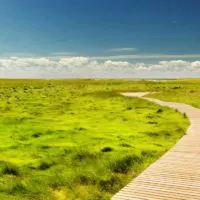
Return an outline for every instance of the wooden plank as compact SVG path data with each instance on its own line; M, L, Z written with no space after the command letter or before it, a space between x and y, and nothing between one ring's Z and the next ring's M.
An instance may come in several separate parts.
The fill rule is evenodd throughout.
M178 110L183 113L186 113L189 119L191 124L185 136L168 152L164 155L158 160L150 166L136 178L130 183L115 195L112 198L112 200L171 200L200 200L200 109L195 108L189 105L183 104L184 103L165 102L155 99L142 97L148 93L122 93L122 95L127 96L133 96L145 99L163 106L167 106Z

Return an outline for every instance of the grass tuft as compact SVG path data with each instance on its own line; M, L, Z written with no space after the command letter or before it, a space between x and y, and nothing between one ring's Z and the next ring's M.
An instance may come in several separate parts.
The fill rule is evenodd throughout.
M16 194L18 194L19 196L19 194L23 195L27 193L28 191L27 187L24 183L20 182L17 182L13 184L11 191L11 193Z
M20 175L20 171L18 167L14 165L9 163L5 163L3 167L2 168L1 173L4 175L8 175L19 176Z
M38 138L43 134L38 132L37 132L31 135L33 136L31 137Z
M141 158L135 155L130 155L123 157L116 160L110 164L110 167L113 172L117 173L121 173L125 174L127 173L132 169L133 165L135 165L141 163Z
M162 107L161 109L160 107L157 111L157 113L162 113L163 111Z
M121 181L120 177L116 175L112 175L111 177L106 179L100 180L99 185L100 185L100 189L106 192L114 193L115 192L119 189L121 185Z
M109 152L113 151L113 148L111 147L105 147L101 149L101 152Z
M126 143L123 143L119 145L122 147L131 148L132 146L131 145Z
M56 163L50 160L43 160L45 161L41 161L41 163L40 163L38 168L41 170L46 170L50 168L56 164Z

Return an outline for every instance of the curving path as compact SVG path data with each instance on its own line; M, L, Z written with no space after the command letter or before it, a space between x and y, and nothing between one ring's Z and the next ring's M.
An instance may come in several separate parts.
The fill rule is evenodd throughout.
M164 106L171 107L178 110L183 113L186 113L191 125L187 131L186 135L169 151L158 160L150 166L129 184L126 186L118 193L112 197L112 200L200 200L200 109L195 108L191 106L182 103L164 102L156 99L144 97L142 97L149 93L121 93L125 96L130 96L139 97L158 104Z

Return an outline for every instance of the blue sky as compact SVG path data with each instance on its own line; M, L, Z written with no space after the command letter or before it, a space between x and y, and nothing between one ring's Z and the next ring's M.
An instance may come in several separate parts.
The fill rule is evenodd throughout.
M54 72L45 76L40 70L45 67L41 61L40 69L37 68L41 59L48 61L52 69L56 69L58 74L61 69L63 78L71 76L69 72L74 70L73 76L77 78L83 69L77 68L77 63L71 62L82 62L84 57L90 60L87 62L98 62L98 71L101 67L101 72L94 72L93 66L92 71L99 76L105 76L104 72L106 67L108 77L113 75L119 77L123 77L126 70L128 69L128 74L132 73L134 77L141 76L141 74L135 71L136 65L140 63L143 69L143 76L151 76L152 72L149 68L153 65L163 65L159 63L165 61L169 62L164 69L165 73L169 67L173 75L173 69L168 66L171 61L185 61L183 68L183 62L179 62L183 70L178 74L176 69L177 76L183 76L186 64L191 69L190 65L195 62L195 70L200 70L197 63L200 59L200 14L199 10L200 4L200 0L27 0L0 0L0 66L2 70L1 76L11 76L16 73L19 76L26 76L26 72L21 69L25 66L31 66L34 70L38 71L35 75L40 77L47 76L53 77ZM91 64L84 64L85 68L84 76L88 77L89 66ZM167 76L162 71L154 70L158 71L155 76ZM128 67L123 67L121 62L128 62ZM66 63L64 67L60 66L64 58ZM200 75L200 73L194 72L190 70L195 76ZM105 64L108 61L114 61L109 65ZM20 68L20 72L17 72L18 68ZM16 66L8 66L12 64Z

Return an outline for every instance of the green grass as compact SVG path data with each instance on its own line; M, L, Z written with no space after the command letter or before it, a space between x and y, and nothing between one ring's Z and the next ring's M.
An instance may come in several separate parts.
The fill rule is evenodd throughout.
M149 96L163 100L169 101L180 102L184 103L189 104L195 107L200 108L200 79L187 79L183 80L179 80L171 81L164 83L157 83L157 87L155 89L159 92L149 95Z
M154 94L162 98L171 98L167 94L173 96L173 92L181 93L187 87L188 83L174 81L162 82L116 80L0 80L0 179L0 200L49 200L54 199L61 200L65 199L84 200L98 200L108 199L115 193L165 152L170 149L184 133L189 124L188 120L181 114L171 109L164 107L136 98L123 97L116 93L120 91L162 91L165 86L164 93ZM177 85L182 88L174 89Z

